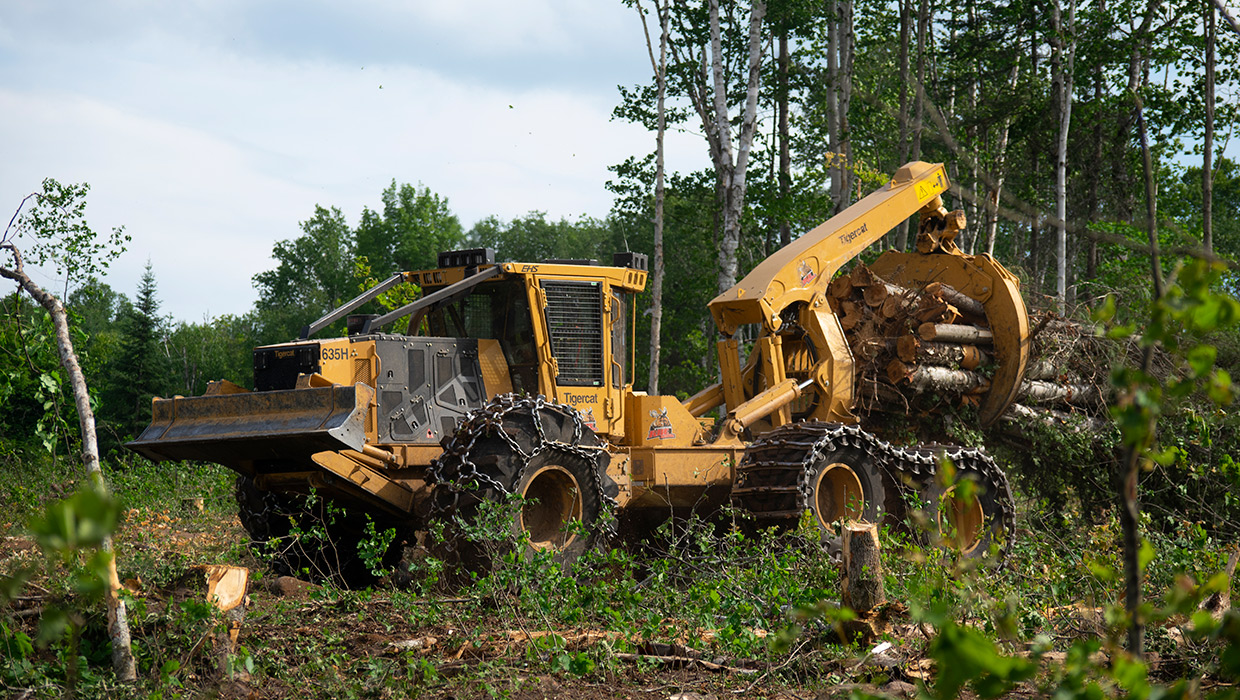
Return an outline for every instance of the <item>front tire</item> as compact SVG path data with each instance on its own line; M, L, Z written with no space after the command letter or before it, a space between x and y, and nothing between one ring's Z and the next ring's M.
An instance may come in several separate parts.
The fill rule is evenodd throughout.
M457 569L485 574L493 570L505 552L518 545L524 557L546 552L560 565L567 565L584 553L605 543L611 534L609 512L614 506L618 488L605 471L610 458L603 440L587 427L573 408L545 402L541 397L524 398L504 394L470 415L444 444L444 453L428 470L433 484L431 526L443 523L443 542L432 551Z

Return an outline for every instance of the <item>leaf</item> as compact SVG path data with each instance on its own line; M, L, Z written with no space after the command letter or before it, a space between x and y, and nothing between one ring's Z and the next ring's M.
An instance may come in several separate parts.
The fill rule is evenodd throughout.
M1150 562L1152 562L1155 556L1155 550L1148 539L1142 538L1141 545L1138 554L1138 566L1139 570L1144 571Z
M1217 350L1213 345L1203 344L1195 347L1187 353L1187 360L1195 376L1200 377L1206 375L1214 364L1217 356Z

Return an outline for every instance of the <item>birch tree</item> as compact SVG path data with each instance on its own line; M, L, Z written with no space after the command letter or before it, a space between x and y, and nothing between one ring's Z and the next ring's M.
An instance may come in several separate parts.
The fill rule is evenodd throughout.
M1067 164L1068 136L1071 122L1074 68L1076 48L1075 22L1076 0L1068 0L1067 19L1063 18L1062 0L1055 0L1052 6L1052 69L1058 107L1058 133L1056 155L1056 184L1055 189L1056 211L1056 297L1062 309L1067 301Z
M659 377L662 319L663 315L664 249L665 161L664 140L666 129L667 58L671 4L670 0L653 0L654 12L659 22L659 52L656 60L645 8L639 0L634 3L642 22L649 57L656 82L656 116L655 193L653 227L653 255L651 275L651 317L648 392L653 395L659 395Z
M685 91L700 121L708 146L715 174L717 193L722 215L719 229L717 291L724 292L735 284L738 271L737 250L739 246L746 189L746 176L757 123L757 111L763 50L762 25L767 5L761 0L754 0L750 8L746 46L744 77L744 100L739 109L739 133L734 133L728 86L732 76L727 74L728 58L725 53L719 0L708 0L708 41L705 46L691 41L670 42L669 47L678 65L691 68L683 78ZM695 33L683 26L680 37L687 39Z
M82 443L82 459L90 487L105 495L108 489L102 474L94 417L87 384L70 336L67 313L61 300L32 280L25 268L25 258L14 240L27 233L35 241L31 247L34 261L41 266L50 264L68 280L94 276L122 251L122 244L128 240L121 230L115 228L104 244L96 241L96 235L86 224L84 216L86 185L62 185L54 180L44 180L42 192L32 194L23 199L0 240L0 248L8 257L0 266L0 276L14 281L47 311L53 322L61 362L70 379L79 420ZM112 642L114 671L121 682L136 681L136 668L131 646L125 601L119 596L120 586L110 534L102 538L102 549L107 555L107 583L105 595L109 636ZM23 214L23 209L33 201L33 206Z

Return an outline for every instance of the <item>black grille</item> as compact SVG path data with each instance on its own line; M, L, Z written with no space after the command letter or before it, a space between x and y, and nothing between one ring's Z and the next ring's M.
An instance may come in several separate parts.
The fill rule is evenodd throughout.
M602 285L598 282L573 282L545 281L541 284L547 299L546 316L553 352L558 364L559 373L557 383L566 386L602 386L603 380Z

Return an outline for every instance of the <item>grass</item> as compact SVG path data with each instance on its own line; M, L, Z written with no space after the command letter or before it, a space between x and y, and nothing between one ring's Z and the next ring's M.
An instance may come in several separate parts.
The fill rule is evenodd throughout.
M543 557L502 557L493 575L447 590L436 568L423 561L406 589L380 585L362 592L315 586L277 592L235 518L231 474L215 466L160 467L140 460L106 467L124 514L115 536L120 574L130 588L130 616L141 679L135 687L119 688L111 678L102 608L72 590L67 567L42 561L23 524L55 495L72 491L75 474L46 459L11 465L0 477L0 576L25 562L39 571L25 589L0 610L0 680L6 695L61 696L69 684L83 697L196 697L206 695L272 697L530 697L571 693L580 697L614 697L655 687L667 695L688 690L719 695L805 697L836 688L879 692L889 680L932 681L939 654L961 654L960 644L976 644L993 677L997 662L1037 647L1047 652L1032 680L1002 682L1025 693L1056 687L1100 688L1105 694L1122 694L1135 680L1117 675L1116 664L1071 661L1093 643L1111 660L1122 658L1118 528L1111 514L1048 516L1024 510L1010 566L1001 571L977 570L935 550L922 550L889 533L883 536L885 585L893 602L891 667L876 666L866 646L843 645L836 633L839 573L812 531L748 538L717 522L675 520L641 543L590 554L567 572ZM1147 596L1156 601L1208 579L1224 565L1228 551L1198 523L1149 522L1151 557L1145 576ZM193 584L195 566L222 563L252 568L251 600L232 665L250 672L246 681L223 678L212 648L223 621ZM1221 645L1184 635L1185 616L1151 625L1149 648L1160 656L1150 671L1155 682L1196 677L1198 689L1230 679L1219 667ZM78 638L60 636L38 646L40 608L67 610L77 620ZM186 497L203 498L202 512L183 504ZM1172 600L1158 610L1189 610ZM958 640L954 651L944 652L946 638Z

